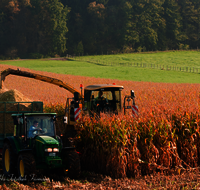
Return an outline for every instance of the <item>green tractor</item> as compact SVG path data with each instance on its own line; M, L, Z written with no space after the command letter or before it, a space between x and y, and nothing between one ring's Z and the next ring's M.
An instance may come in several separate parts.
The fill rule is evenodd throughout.
M2 164L4 175L8 177L13 175L17 175L21 179L30 179L36 172L38 170L45 169L43 170L56 169L61 173L65 175L66 174L70 177L76 178L80 173L80 163L79 154L76 152L74 147L64 147L60 137L56 135L55 121L56 119L56 113L19 113L15 114L11 114L14 121L14 135L5 137L3 142L2 159Z

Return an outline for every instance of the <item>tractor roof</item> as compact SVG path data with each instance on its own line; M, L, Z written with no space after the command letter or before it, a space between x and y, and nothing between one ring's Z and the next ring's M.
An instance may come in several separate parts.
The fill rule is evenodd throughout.
M115 88L121 89L125 88L124 87L120 85L110 84L96 84L94 85L90 85L85 87L84 89L87 90L98 90L108 88L114 88L117 89Z

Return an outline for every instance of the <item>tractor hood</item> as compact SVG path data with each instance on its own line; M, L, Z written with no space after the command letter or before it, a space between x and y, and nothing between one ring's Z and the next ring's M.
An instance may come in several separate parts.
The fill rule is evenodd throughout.
M58 145L59 144L57 140L49 136L37 136L36 138L36 142L37 141L43 144L49 144L56 145L54 144Z

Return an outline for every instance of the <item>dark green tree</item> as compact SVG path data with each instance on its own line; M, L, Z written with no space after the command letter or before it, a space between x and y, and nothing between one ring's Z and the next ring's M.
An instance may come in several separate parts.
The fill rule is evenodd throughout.
M86 49L91 49L90 51L93 53L98 53L103 51L104 47L105 40L104 39L105 33L105 29L106 27L104 23L105 15L105 7L103 4L99 4L95 2L92 2L88 5L87 10L87 15L88 17L87 22L87 26L85 29L84 34L84 38L88 40L86 42L84 39L85 44L88 43L85 46Z
M31 49L34 49L34 52L49 55L53 55L57 54L60 55L65 52L66 48L66 34L68 30L67 27L67 18L68 10L67 6L65 7L58 1L60 0L32 0L31 14L32 14L31 24L32 26L29 25L29 32L30 32L29 37L30 35L29 41L34 43L33 44ZM31 31L31 29L35 28L36 29Z
M134 4L130 4L133 2L131 1L126 1L123 8L124 12L124 21L125 23L124 28L124 32L123 37L124 35L124 41L121 45L123 46L123 51L126 52L131 52L135 51L136 45L139 41L139 32L137 28L137 25L134 12L134 8L135 8Z
M20 10L19 8L19 4L17 0L13 1L2 0L1 2L0 0L0 23L1 27L0 32L1 45L0 46L1 51L0 54L6 55L8 57L13 57L17 56L16 40L15 35L16 37L16 33L15 33L17 26L16 18Z
M106 17L105 24L107 28L106 27L105 39L106 37L107 47L108 51L114 51L118 52L127 47L128 44L132 46L132 38L130 38L132 28L131 17L131 4L127 2L129 1L123 0L109 0L107 4L106 11ZM128 40L127 42L125 41Z
M140 38L138 46L139 46L148 50L155 50L159 49L158 42L160 38L161 40L163 35L162 32L163 28L165 28L165 21L162 17L161 13L163 12L163 8L162 7L163 1L159 0L137 0L139 1L135 1L135 17Z
M0 39L2 39L0 47L2 54L6 55L9 57L13 58L17 56L23 57L27 57L27 55L35 53L39 54L50 55L61 54L65 52L66 48L66 38L67 28L66 24L67 20L68 8L63 6L58 0L2 0L0 3L0 24L1 28L0 35Z
M163 18L165 19L166 25L164 32L165 34L165 38L166 48L169 49L177 49L179 46L180 41L182 41L185 37L182 33L182 27L181 22L180 9L176 0L165 0L164 4L163 5L164 11Z
M67 34L67 46L66 44L67 49L67 53L71 54L75 54L77 52L75 52L77 48L79 42L82 41L83 47L86 52L89 53L89 52L85 46L85 45L89 44L88 42L87 35L86 30L87 32L87 27L89 27L88 15L87 8L89 4L90 3L94 1L90 0L83 0L85 1L79 0L71 0L65 1L67 0L61 0L64 6L68 6L70 9L70 11L68 15L69 19L67 25L69 31Z
M2 6L0 2L0 43L1 41L0 46L0 55L2 55L3 57L4 51L3 51L5 46L4 42L5 44L4 37L4 29L5 31L4 26L5 14L3 10L2 9L1 10Z
M184 44L189 45L190 48L197 48L199 45L199 36L200 30L199 32L200 24L200 4L199 0L181 0L183 1L178 1L178 3L181 9L181 13L183 29L183 33L184 33L186 37L185 38L182 42Z

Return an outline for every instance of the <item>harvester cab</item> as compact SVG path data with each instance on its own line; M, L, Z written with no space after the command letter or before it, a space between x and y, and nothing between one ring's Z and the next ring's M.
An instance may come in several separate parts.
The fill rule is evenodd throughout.
M121 92L123 88L123 86L112 84L101 84L99 85L92 85L85 87L84 92L84 104L85 110L88 110L91 114L92 112L96 113L105 112L116 113L116 114L122 110L121 96Z
M96 114L96 115L100 115L101 112L114 114L118 114L124 110L124 114L126 114L127 110L131 110L134 116L137 112L137 107L135 104L135 95L133 90L132 89L130 95L126 95L123 102L122 97L122 91L124 88L123 86L114 84L98 84L86 86L84 89L84 96L82 92L83 88L83 85L80 85L81 89L81 93L79 96L79 94L75 92L73 98L69 98L67 99L66 108L66 123L69 125L73 126L78 119L79 121L79 116L81 110L88 113L92 116Z

